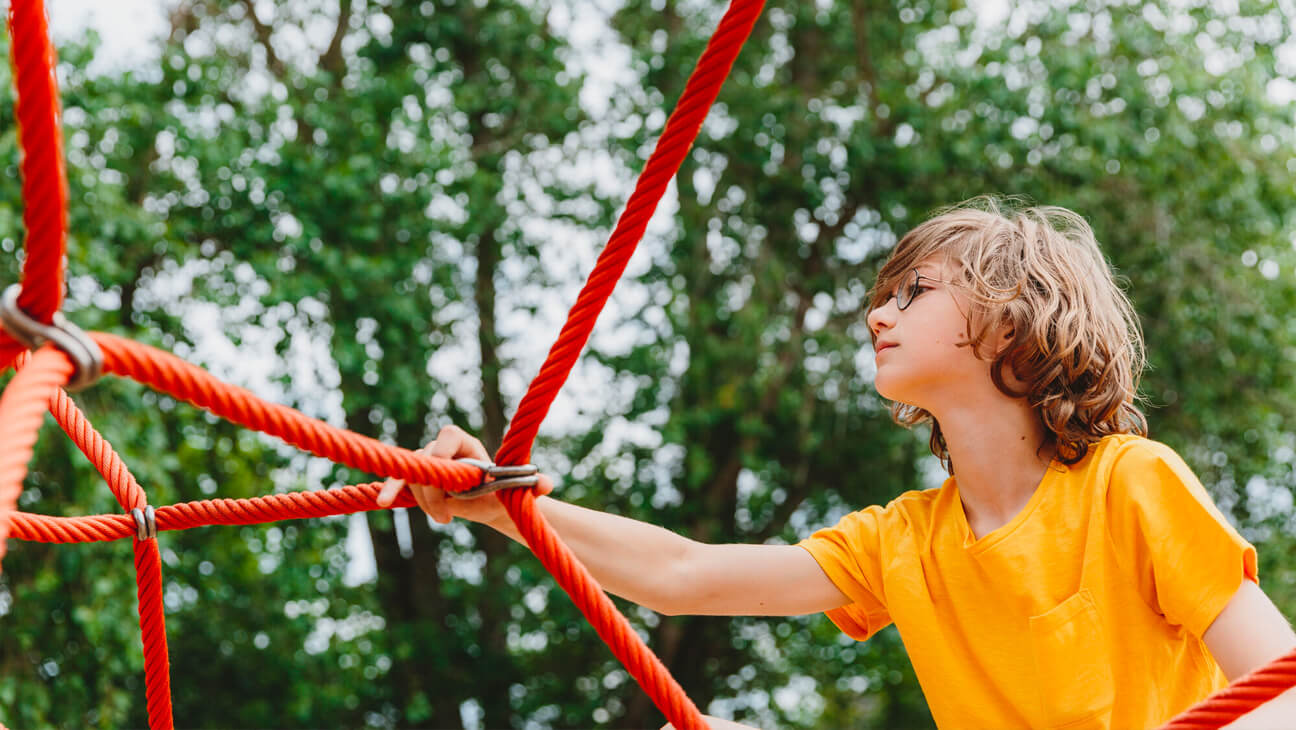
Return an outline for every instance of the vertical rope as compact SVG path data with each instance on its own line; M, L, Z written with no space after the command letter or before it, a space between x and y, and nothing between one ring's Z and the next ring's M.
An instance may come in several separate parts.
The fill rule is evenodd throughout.
M18 301L21 308L38 321L49 323L62 304L66 237L67 183L64 162L56 68L56 54L50 38L43 0L11 0L8 17L11 42L11 57L17 95L15 111L23 155L20 165L24 205L23 220L27 234L22 291ZM9 344L5 352L12 352L13 345ZM7 343L12 339L5 335L2 339Z
M134 540L135 565L137 576L138 607L144 656L146 696L150 729L155 730L170 730L173 726L169 671L169 656L164 616L159 553L156 537L141 541L138 537ZM68 395L60 388L56 388L50 398L48 407L58 423L89 459L105 480L122 508L127 511L147 506L146 495L133 475L112 447L90 423Z
M6 551L11 517L15 509L34 449L38 431L52 393L67 382L73 371L73 365L62 352L47 344L38 350L23 369L16 374L0 396L0 465L0 573Z
M173 724L169 669L169 656L165 624L158 541L155 537L142 541L136 538L134 544L138 602L145 666L145 686L150 730L172 730Z

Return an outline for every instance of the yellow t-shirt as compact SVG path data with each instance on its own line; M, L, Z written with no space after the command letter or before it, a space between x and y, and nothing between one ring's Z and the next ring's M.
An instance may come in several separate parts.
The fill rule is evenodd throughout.
M954 477L940 488L903 494L884 507L875 506L846 515L835 527L820 530L800 543L853 603L826 613L844 632L861 641L895 621L937 724L949 728L1153 728L1227 683L1201 637L1245 579L1257 580L1255 551L1225 520L1193 473L1170 447L1140 437L1116 434L1093 444L1082 461L1069 467L1055 460L1024 509L1005 525L975 540L967 524Z

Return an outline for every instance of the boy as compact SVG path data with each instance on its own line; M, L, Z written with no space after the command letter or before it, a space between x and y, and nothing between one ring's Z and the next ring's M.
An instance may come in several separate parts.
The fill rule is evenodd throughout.
M876 360L875 385L901 425L931 424L931 447L952 476L938 489L904 493L888 504L858 511L796 545L704 545L650 525L541 497L536 504L564 540L608 591L665 614L782 615L824 612L845 632L861 641L895 621L937 722L942 727L1157 727L1207 694L1296 647L1296 634L1257 585L1255 550L1228 525L1193 474L1170 448L1145 438L1146 422L1134 403L1143 347L1135 314L1116 285L1087 223L1069 210L1045 207L1011 211L985 198L943 212L905 235L879 274L868 313ZM521 539L497 499L457 500L432 487L411 489L425 512L441 523L459 515ZM446 427L427 450L435 456L490 459L481 444L455 427ZM1238 726L1275 727L1296 715L1296 690L1240 720ZM392 479L378 498L387 505L405 484ZM713 727L742 727L712 719Z

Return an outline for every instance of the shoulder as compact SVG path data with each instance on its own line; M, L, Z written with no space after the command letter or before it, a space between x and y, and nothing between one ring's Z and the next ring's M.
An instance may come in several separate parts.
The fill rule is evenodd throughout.
M940 511L943 503L949 501L953 492L949 480L941 487L922 490L907 491L896 497L882 509L883 518L895 526L916 527L924 527L930 523Z
M1225 525L1227 521L1204 486L1188 464L1173 448L1163 443L1140 437L1131 437L1123 441L1113 453L1111 470L1105 486L1105 500L1108 514L1115 523L1122 513L1141 522L1155 522L1169 524L1189 516L1193 519L1203 518Z
M1111 464L1108 489L1126 492L1141 492L1150 489L1159 490L1169 488L1188 487L1194 491L1201 488L1197 478L1183 458L1169 445L1140 436L1122 435L1118 437L1109 437L1112 443L1104 445L1109 453L1106 460ZM1104 439L1101 445L1109 439Z
M1171 481L1194 483L1196 478L1186 463L1174 449L1167 444L1133 434L1115 434L1103 438L1091 446L1081 461L1071 466L1072 470L1084 473L1103 487L1100 492L1115 487L1129 487L1164 481L1155 477L1164 477Z
M882 538L893 538L899 533L925 530L932 520L943 492L949 491L943 488L907 491L894 498L885 505L874 505L848 513L839 520L835 525L815 535L827 531L842 532L857 535L875 535Z

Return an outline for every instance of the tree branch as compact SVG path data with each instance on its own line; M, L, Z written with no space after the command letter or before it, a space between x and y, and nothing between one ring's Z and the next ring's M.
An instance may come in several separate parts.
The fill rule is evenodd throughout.
M285 74L285 68L274 49L272 43L273 28L263 23L259 18L256 12L254 0L242 0L247 9L247 14L253 25L256 37L266 54L268 67L275 76L282 78Z
M320 57L318 65L322 69L334 75L336 82L342 75L344 60L342 53L342 43L349 25L353 0L339 0L339 13L334 33L327 49Z

